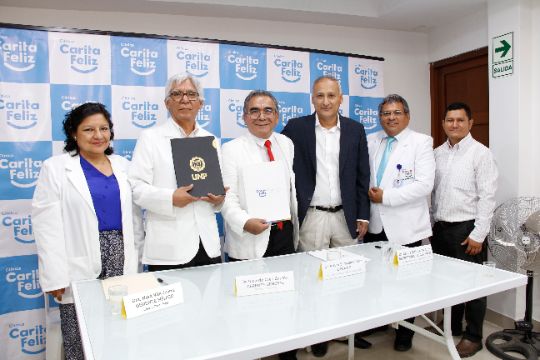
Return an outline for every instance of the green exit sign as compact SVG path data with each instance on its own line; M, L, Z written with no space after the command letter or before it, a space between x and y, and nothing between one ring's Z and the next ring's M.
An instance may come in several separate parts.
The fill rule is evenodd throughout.
M511 32L506 34L495 37L492 40L492 77L496 78L513 74L514 63L513 60L513 32Z

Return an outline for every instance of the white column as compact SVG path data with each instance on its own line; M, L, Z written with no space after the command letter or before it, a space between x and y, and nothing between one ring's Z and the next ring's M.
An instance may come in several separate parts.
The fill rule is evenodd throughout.
M489 0L488 5L488 29L490 78L489 82L490 120L490 147L497 161L500 175L497 199L499 204L515 196L540 196L540 77L538 69L540 65L540 0ZM501 46L500 42L493 44L493 38L513 31L513 74L502 77L494 78L492 65L494 48ZM524 288L489 297L488 307L495 311L516 319L523 319L525 304ZM540 299L539 281L535 280L535 298ZM534 317L537 321L540 316L538 300L535 305Z

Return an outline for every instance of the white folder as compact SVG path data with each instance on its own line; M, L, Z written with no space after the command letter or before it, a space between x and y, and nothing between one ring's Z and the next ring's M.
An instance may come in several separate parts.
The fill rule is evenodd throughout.
M264 219L268 221L272 221L287 220L291 219L290 206L290 182L286 168L283 162L279 161L272 161L248 165L242 169L242 176L244 187L244 198L246 202L246 209L250 217Z

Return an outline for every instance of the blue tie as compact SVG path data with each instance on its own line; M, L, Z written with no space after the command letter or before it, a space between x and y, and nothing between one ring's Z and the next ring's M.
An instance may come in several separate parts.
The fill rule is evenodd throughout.
M394 137L387 137L386 140L387 140L385 150L381 159L381 161L378 168L376 177L377 183L377 187L379 187L386 167L389 159L392 147L392 143L397 139Z

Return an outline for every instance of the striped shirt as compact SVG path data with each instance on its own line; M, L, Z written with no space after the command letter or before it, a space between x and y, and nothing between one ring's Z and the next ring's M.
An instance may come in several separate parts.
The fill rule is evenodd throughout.
M432 195L432 213L435 221L456 222L475 220L474 228L469 237L474 241L483 242L488 233L496 203L495 196L497 185L498 172L491 151L472 137L470 133L453 147L448 141L435 149L436 170L435 183Z

